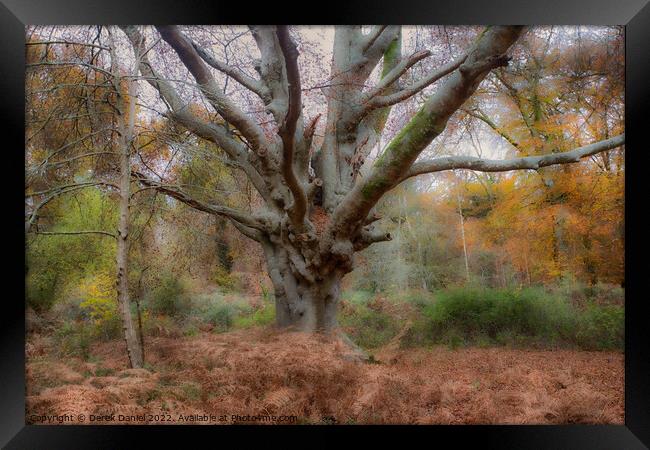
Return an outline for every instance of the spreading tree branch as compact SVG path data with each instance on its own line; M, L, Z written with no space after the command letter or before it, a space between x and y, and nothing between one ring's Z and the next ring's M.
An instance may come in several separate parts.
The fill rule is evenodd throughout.
M392 235L388 232L377 230L371 227L367 227L362 229L354 243L354 247L355 251L363 250L373 244L379 242L383 242L392 240Z
M389 26L381 26L381 30L374 38L371 32L370 39L362 46L362 52L367 63L362 63L362 67L367 66L366 72L369 68L370 72L376 65L391 43L401 31L401 26L396 26L393 25Z
M365 113L378 108L394 105L406 100L412 96L423 90L430 85L449 74L461 66L465 60L467 56L465 55L439 68L423 78L408 86L392 94L383 96L370 96L367 104L365 108Z
M332 245L338 235L353 235L359 228L360 224L381 197L398 183L419 155L445 128L450 117L475 91L479 84L496 64L503 64L503 56L519 37L523 27L519 26L495 26L487 29L470 49L464 62L446 79L444 84L429 98L415 115L387 146L382 155L375 163L369 175L356 184L336 208L329 226L328 233L331 239L323 245Z
M221 116L226 121L238 129L256 151L263 156L267 151L267 143L262 128L251 119L225 95L219 87L189 39L184 36L176 26L161 26L156 27L164 40L175 50L181 61L193 76L210 103Z
M554 153L538 156L532 156L502 160L493 160L467 156L454 156L437 158L429 161L416 162L405 175L402 180L422 174L455 169L466 169L484 172L499 172L526 169L536 170L543 167L560 164L565 164L578 162L583 158L624 145L625 141L625 133L612 138L587 145L566 152Z
M293 155L295 143L296 126L301 112L301 91L300 76L297 62L298 52L294 42L290 38L287 26L278 26L276 32L284 57L287 76L289 98L287 112L279 130L283 145L282 173L295 200L289 213L295 226L301 227L307 208L307 200L304 190L294 172L293 163Z
M372 28L370 32L367 36L362 46L362 51L365 52L372 46L387 27L386 25L377 25Z
M245 225L235 219L231 217L227 217L236 229L241 233L247 237L253 240L258 242L262 242L265 236L263 232L259 230Z
M122 28L134 48L138 50L140 62L140 72L145 78L158 92L170 109L169 118L178 122L200 137L216 144L227 153L229 157L236 161L263 199L269 202L270 194L264 181L258 172L249 161L247 147L230 136L224 128L204 121L189 111L186 103L180 97L170 83L158 75L148 60L144 38L135 26L126 26Z
M519 143L513 138L508 134L504 132L502 128L498 127L494 121L484 114L481 110L477 109L473 110L466 109L462 110L472 117L479 119L487 125L502 137L515 148L520 149Z
M235 220L248 227L261 230L264 229L262 223L245 213L235 209L220 205L203 202L194 198L179 187L174 187L150 179L138 172L132 170L132 175L135 180L142 184L177 200L200 211L215 215L221 215Z
M46 196L38 204L31 206L31 211L26 213L25 226L25 232L29 232L32 226L37 220L39 211L47 204L56 198L64 194L72 192L89 187L100 186L105 186L119 189L119 187L113 183L99 181L97 182L86 182L70 184L57 187L43 191L28 193L24 196L27 198L32 198L43 195Z
M415 53L408 57L403 59L387 73L383 76L377 85L367 93L364 99L366 102L383 93L386 88L395 82L411 67L418 62L430 56L431 52L427 50L423 50Z

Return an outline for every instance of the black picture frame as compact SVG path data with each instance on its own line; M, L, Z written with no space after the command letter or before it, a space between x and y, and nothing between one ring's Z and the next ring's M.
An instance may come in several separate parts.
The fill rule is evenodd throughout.
M650 5L647 0L486 0L402 0L381 5L371 1L332 1L300 7L272 2L255 4L218 0L175 1L171 0L0 0L0 82L2 86L0 108L5 129L0 142L4 151L3 192L10 208L2 222L6 229L2 241L9 251L3 258L5 262L1 317L2 355L0 362L0 443L8 449L73 448L133 448L146 441L146 447L163 444L193 445L199 435L213 445L224 444L221 433L244 443L251 435L251 427L146 426L142 427L25 425L25 372L24 241L18 237L23 233L24 200L18 186L24 182L24 155L19 149L24 147L24 26L30 24L207 24L278 23L301 24L397 23L402 24L507 24L626 25L626 206L625 210L626 238L625 258L626 266L625 425L451 426L330 427L324 426L290 427L255 427L256 434L262 428L267 432L282 434L281 443L302 442L295 433L314 432L325 438L342 439L351 431L400 444L405 436L434 445L449 440L460 446L469 441L488 448L601 449L641 449L650 446L650 353L644 291L644 274L647 270L648 222L644 215L644 171L650 151L642 146L646 105L650 99Z

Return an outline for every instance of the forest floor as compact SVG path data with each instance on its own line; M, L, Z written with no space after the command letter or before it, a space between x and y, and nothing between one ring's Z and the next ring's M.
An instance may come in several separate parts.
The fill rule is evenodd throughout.
M35 334L29 336L27 350L27 423L137 424L320 423L358 424L375 423L462 424L507 424L624 423L624 360L622 352L546 351L499 348L461 348L453 350L446 347L402 349L389 345L374 352L372 362L360 362L350 357L349 348L339 342L300 333L281 333L270 328L259 327L219 334L204 332L192 337L149 337L146 344L147 369L128 369L123 341L93 343L88 362L78 358L57 358L51 337Z

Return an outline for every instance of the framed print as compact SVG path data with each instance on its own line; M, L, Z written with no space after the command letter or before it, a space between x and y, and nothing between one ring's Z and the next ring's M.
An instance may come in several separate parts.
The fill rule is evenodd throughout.
M490 448L648 448L648 356L643 272L647 240L643 185L642 113L647 97L650 7L642 0L615 2L436 2L410 1L379 7L366 1L324 5L315 15L269 4L255 7L222 2L204 2L44 1L2 2L2 85L6 145L7 239L12 245L5 284L16 287L5 296L1 395L3 399L2 444L9 448L121 448L138 446L139 439L184 443L199 434L227 433L242 441L254 432L315 433L346 439L339 430L382 435L412 433L420 438L478 442Z

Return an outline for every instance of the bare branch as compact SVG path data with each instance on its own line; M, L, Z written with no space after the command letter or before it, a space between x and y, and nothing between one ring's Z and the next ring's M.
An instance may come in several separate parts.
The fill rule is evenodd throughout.
M367 111L382 107L393 105L403 101L409 98L445 76L449 74L461 66L468 55L463 56L439 68L420 80L390 95L374 97L367 105Z
M44 235L82 235L95 234L108 236L117 239L117 235L109 232L97 230L83 230L85 231L62 232L45 232L39 231L33 232L33 234Z
M106 186L118 189L120 188L113 183L103 182L86 182L84 183L78 183L61 186L47 190L34 193L30 193L25 195L26 198L32 198L41 195L45 195L47 196L36 205L32 207L30 212L26 213L25 226L25 232L28 232L38 217L38 212L47 204L59 196L68 193L88 187L99 186Z
M262 230L263 226L260 222L242 211L220 205L206 203L192 197L178 187L169 187L169 185L157 182L146 177L140 173L132 171L132 174L137 181L146 186L151 187L164 194L190 206L195 209L211 214L222 215L233 219L249 227Z
M375 212L371 212L366 218L364 222L364 225L369 225L383 218L384 217Z
M276 32L284 57L287 76L289 98L286 116L280 126L279 132L283 143L283 152L282 169L285 180L294 197L294 203L291 208L291 218L295 226L301 227L307 208L307 199L304 191L294 172L293 165L293 155L295 143L296 126L301 112L301 97L300 76L297 62L298 54L295 44L290 38L287 26L278 26Z
M372 227L367 227L362 229L354 243L354 249L358 251L366 248L374 243L388 241L392 240L392 235L388 232L373 229Z
M73 141L67 143L52 152L46 156L42 162L38 163L37 168L46 166L51 158L71 147L72 147L82 142L87 139L107 131L112 131L118 133L120 131L110 128L104 128L85 135Z
M231 217L227 217L236 229L241 233L251 239L258 242L262 242L264 238L264 233L259 230L247 226L239 222Z
M245 87L255 93L261 98L265 100L269 95L268 89L260 81L246 75L240 71L228 65L212 56L204 49L196 43L192 41L192 45L199 55L207 64L221 72L231 77Z
M372 70L376 65L394 40L401 32L401 26L390 25L392 26L386 26L373 41L363 52L363 57L361 67L361 72L365 72L365 76L369 75Z
M362 47L362 51L365 52L370 48L384 31L388 27L385 25L378 25L373 28L368 35Z
M110 72L102 68L88 63L80 62L51 62L48 61L44 62L26 64L25 67L29 69L33 69L39 67L50 67L73 66L73 65L85 67L104 74L110 77L113 75Z
M323 245L332 245L338 235L354 233L379 199L399 182L419 155L445 128L450 117L474 92L489 70L478 70L477 67L488 67L495 56L503 55L514 43L522 32L523 26L496 26L487 29L470 49L463 64L468 64L468 69L455 71L435 93L429 97L421 108L388 145L381 157L377 160L368 176L356 184L336 208L328 229L329 240Z
M481 111L477 109L473 110L464 109L463 111L469 115L482 121L486 124L496 132L515 148L520 149L518 142L514 140L511 136L503 131L503 129L498 127L494 121L493 121Z
M180 59L196 80L209 102L224 119L238 129L256 151L261 155L267 154L267 143L263 131L259 125L253 121L228 98L223 93L191 43L180 31L177 26L159 26L157 28L163 38L177 53Z
M322 115L322 113L318 113L314 117L305 128L305 132L303 134L305 141L310 142L312 141L310 140L314 137L314 133L316 130L316 126Z
M200 137L215 143L229 155L232 159L236 161L249 178L260 195L267 201L270 197L268 189L263 179L248 160L248 151L245 145L231 137L223 127L216 126L201 119L187 110L186 105L172 86L155 72L145 53L145 42L141 33L133 26L122 27L133 47L139 49L140 61L140 71L145 78L159 93L171 110L167 116L183 125Z
M26 198L33 197L41 195L61 193L62 192L66 192L70 189L79 189L87 187L100 186L105 186L112 187L118 189L120 188L116 184L108 182L99 181L97 182L88 182L76 183L60 186L47 190L30 193L25 195Z
M583 158L624 145L625 141L625 133L615 137L577 148L571 151L503 160L492 160L466 156L444 157L415 163L402 179L403 180L421 174L456 169L466 169L485 172L499 172L526 169L536 170L542 167L560 164L565 164L578 162Z
M77 42L73 41L61 40L54 40L50 41L34 41L25 43L26 46L35 45L43 45L60 44L69 45L84 46L102 49L103 50L109 50L109 47L104 46L91 43Z
M408 57L403 59L391 70L387 74L381 78L380 82L371 90L365 95L365 101L368 101L380 94L389 86L400 78L408 69L421 60L431 55L431 52L427 50L423 50L415 53Z

